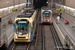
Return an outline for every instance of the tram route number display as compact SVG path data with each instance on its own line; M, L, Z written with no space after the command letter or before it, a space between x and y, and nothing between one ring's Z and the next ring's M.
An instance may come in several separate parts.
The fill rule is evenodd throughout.
M18 21L18 23L27 23L27 21Z
M21 9L12 9L12 11L21 11Z

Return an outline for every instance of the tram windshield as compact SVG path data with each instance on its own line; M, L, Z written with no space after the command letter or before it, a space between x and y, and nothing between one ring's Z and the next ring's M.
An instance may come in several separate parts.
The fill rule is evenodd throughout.
M49 19L50 17L50 12L46 11L43 13L44 20L45 19Z
M17 25L16 29L16 33L21 35L29 33L28 32L29 24L17 24L16 27Z

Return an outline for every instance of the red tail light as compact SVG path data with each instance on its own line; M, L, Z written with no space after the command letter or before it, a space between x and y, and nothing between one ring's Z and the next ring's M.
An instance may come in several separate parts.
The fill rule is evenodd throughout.
M46 20L49 22L50 22L50 20Z
M44 22L46 21L45 19Z

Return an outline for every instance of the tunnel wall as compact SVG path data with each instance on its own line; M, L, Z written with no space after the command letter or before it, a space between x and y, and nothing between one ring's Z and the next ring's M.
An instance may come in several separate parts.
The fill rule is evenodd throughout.
M0 9L3 8L15 5L20 4L25 2L25 0L0 0Z
M75 8L75 5L74 7L75 3L75 0L65 0L65 5L70 7Z
M14 7L14 6L2 9L0 9L0 17L6 16L7 15L11 13L13 13L12 9L21 9L26 6L24 5L26 4L21 4L19 5Z
M15 18L20 12L14 12L11 10L14 8L18 9L19 8L19 9L22 9L25 6L25 4L21 4L14 7L13 5L12 7L4 8L4 9L0 9L0 47L2 47L2 46L5 42L6 46L9 46L10 43L11 43L11 41L13 39L13 33L12 36L9 38L9 40L8 40L8 37L10 36L11 33L8 34L8 33L5 33L10 31L8 30L7 26L9 25L8 22L10 20L10 18L12 18L13 22ZM10 13L9 13L9 9L10 9ZM11 28L9 27L11 29ZM14 32L14 31L12 33ZM19 7L20 7L20 8ZM14 28L14 27L13 27ZM14 30L14 29L13 29ZM11 31L10 32L11 32Z

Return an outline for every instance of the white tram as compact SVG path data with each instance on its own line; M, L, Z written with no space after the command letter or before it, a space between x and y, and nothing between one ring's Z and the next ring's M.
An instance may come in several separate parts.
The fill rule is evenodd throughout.
M42 7L41 10L41 23L52 23L52 12L49 8L45 6L46 7Z

